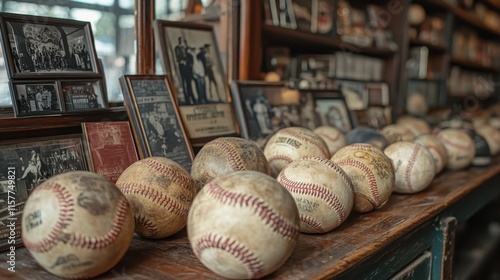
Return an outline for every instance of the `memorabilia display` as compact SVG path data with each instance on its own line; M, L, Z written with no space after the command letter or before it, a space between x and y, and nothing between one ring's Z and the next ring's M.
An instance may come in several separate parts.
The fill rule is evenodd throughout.
M8 249L11 243L8 244L10 232L8 225L11 219L16 219L15 240L16 245L22 244L20 237L21 217L25 204L26 200L35 188L53 176L59 174L75 170L88 170L82 143L81 137L76 135L69 135L61 137L53 136L49 138L35 138L27 140L9 141L4 141L0 143L0 184L1 188L0 199L0 250ZM9 215L15 212L15 216Z
M157 75L123 75L120 80L128 115L132 124L133 133L138 147L139 155L141 159L153 156L158 157L166 157L176 162L189 171L194 157L194 153L188 137L186 133L173 95L165 76Z
M315 133L323 139L327 145L328 148L330 153L330 158L332 157L335 152L346 145L346 141L345 137L343 133L340 129L327 125L328 126L320 126L314 129L313 132Z
M58 84L54 81L45 81L19 81L13 82L12 80L10 84L12 95L12 101L16 117L17 116L26 116L43 115L58 114L62 113L61 97L60 97Z
M448 161L446 167L449 170L458 170L463 169L469 166L472 162L475 156L475 147L474 142L472 138L468 133L461 129L455 128L449 128L439 131L436 135L439 141L441 141L445 147L448 155Z
M297 28L297 24L295 19L294 8L291 0L268 0L270 5L271 15L274 26L275 25L287 28L295 29Z
M334 7L334 1L326 0L312 0L312 21L311 32L315 33L327 35L331 35L334 30L334 22L333 15L335 14Z
M365 90L368 97L368 105L371 106L388 106L389 104L389 91L387 83L365 83Z
M90 169L88 170L107 177L110 181L115 182L123 171L134 162L138 161L138 156L129 122L123 121L107 122L82 123L82 129L85 149L87 156L87 161Z
M231 102L229 88L226 75L224 74L217 44L212 26L185 22L176 22L161 20L155 20L155 34L157 42L159 42L161 59L164 68L173 86L175 99L179 106L180 114L189 136L193 142L205 142L217 137L239 135L239 130Z
M318 121L319 126L323 126L328 125L336 128L340 130L345 133L355 127L352 115L347 105L346 100L342 94L342 93L334 91L321 91L311 91L313 95L315 105L315 109Z
M108 105L107 98L105 92L105 88L102 84L102 80L65 80L60 82L60 86L65 112L91 111L107 109Z
M313 1L309 0L291 0L292 4L293 18L295 19L296 25L297 30L307 32L312 32L313 30L312 22L313 18L312 17L312 13ZM317 30L317 20L315 24Z
M407 76L410 78L427 79L429 53L429 49L423 45L419 47L413 47L409 49L409 54L406 65L407 71Z
M293 69L291 69L291 62L290 49L286 47L269 47L265 49L266 71L271 71L275 72L280 76L280 80L285 80L289 78Z
M340 81L339 86L348 108L351 110L362 110L368 108L369 96L364 82L352 81Z
M186 226L188 212L196 193L196 184L189 172L176 162L164 157L149 157L138 161L129 166L119 177L116 183L117 187L125 196L130 203L135 217L135 232L142 237L153 239L158 239L167 237L176 233Z
M49 272L59 277L66 278L90 278L100 275L114 267L126 253L132 241L134 232L134 214L129 202L116 186L104 176L89 171L72 171L54 176L37 187L27 199L22 217L22 237L25 247L40 266Z
M413 141L427 148L433 157L435 169L436 174L440 173L445 167L447 163L448 159L447 152L442 142L438 140L436 135L432 134L424 134L414 138Z

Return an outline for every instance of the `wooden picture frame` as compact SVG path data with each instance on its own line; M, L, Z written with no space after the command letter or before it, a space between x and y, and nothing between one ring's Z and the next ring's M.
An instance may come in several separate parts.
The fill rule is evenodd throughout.
M129 119L132 124L132 131L138 147L139 155L140 159L155 156L166 157L176 162L190 172L194 154L188 135L185 131L181 117L170 86L165 75L125 75L120 78L120 82Z
M168 79L173 86L174 99L179 106L180 114L192 143L202 144L221 136L239 136L239 129L232 103L227 79L225 78L216 38L212 26L188 22L175 22L163 20L155 20L155 38L159 44L160 57Z
M21 234L22 210L29 195L37 186L54 175L75 170L88 171L81 135L65 135L40 138L35 138L23 140L12 140L0 142L0 250L5 250L14 244L10 242L11 229L9 225L10 221L15 218L15 246L22 245Z
M109 122L94 122L96 123L85 122L81 124L82 128L83 139L89 170L104 176L114 183L116 182L121 173L133 163L139 160L129 121L111 121Z
M59 85L61 94L61 99L63 104L64 112L71 112L94 111L104 110L108 109L108 103L106 91L106 88L103 84L103 79L80 79L78 80L63 80L59 81Z
M24 78L29 79L71 77L75 78L92 77L102 77L97 62L97 56L90 22L29 15L25 15L6 13L0 13L0 24L4 54L10 79Z
M15 116L37 116L44 115L61 114L63 110L61 102L61 97L59 87L57 82L52 80L46 80L26 81L23 80L19 81L12 81L9 83L11 90L12 104L13 104Z
M315 105L315 109L317 116L318 126L330 126L335 127L345 133L352 129L356 126L352 111L348 107L345 99L343 95L340 91L320 90L310 90L313 96Z

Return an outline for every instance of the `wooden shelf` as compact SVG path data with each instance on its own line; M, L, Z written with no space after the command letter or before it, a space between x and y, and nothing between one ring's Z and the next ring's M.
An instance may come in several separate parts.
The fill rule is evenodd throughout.
M492 66L486 66L481 64L477 62L467 60L462 58L456 57L451 57L450 62L452 64L460 66L464 68L486 72L497 72L500 70Z
M411 46L424 46L428 48L429 50L430 51L441 52L445 52L449 49L446 46L442 45L438 45L430 43L426 41L424 41L417 39L412 39L410 38L409 42Z
M476 15L469 11L463 9L457 6L454 6L452 10L455 16L463 22L474 27L479 33L484 35L497 37L500 36L500 30L492 28L483 23L481 19Z
M484 0L483 3L487 5L489 7L495 10L497 11L495 12L500 12L500 1L496 0Z
M417 4L424 6L424 8L429 8L436 9L442 12L445 12L452 11L454 7L454 5L447 2L443 0L416 0L418 1L413 1Z

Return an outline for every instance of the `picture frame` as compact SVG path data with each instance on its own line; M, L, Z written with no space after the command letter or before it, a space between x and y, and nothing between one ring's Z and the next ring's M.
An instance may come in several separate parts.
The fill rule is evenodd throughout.
M317 115L318 126L331 126L336 128L345 133L356 127L355 119L351 110L348 108L346 100L341 91L321 90L310 90L314 99L315 111Z
M365 110L368 106L368 96L367 91L365 86L365 82L359 81L348 80L339 81L339 87L344 97L348 107L351 110Z
M0 13L0 22L2 45L4 52L4 56L8 64L7 71L10 79L24 78L29 79L71 77L77 78L88 77L101 77L97 62L97 56L90 22L38 16L7 13Z
M21 230L22 212L26 201L31 192L42 183L51 177L61 173L76 170L88 171L81 135L72 134L70 135L46 137L40 138L34 138L22 140L10 140L0 142L0 250L5 250L13 246L9 241L13 239L10 236L11 232L10 223L15 218L15 245L18 246L22 244L21 235ZM10 214L14 212L13 216Z
M37 116L44 115L61 114L63 110L61 102L61 97L57 81L50 80L46 80L27 81L21 80L19 81L12 81L9 83L11 91L12 102L14 109L14 113L16 117L25 116Z
M62 98L61 99L63 104L64 112L71 112L94 111L104 110L108 109L108 103L106 91L106 88L103 84L103 79L79 79L77 80L60 80L59 85Z
M111 181L115 183L123 171L139 159L137 152L130 125L128 121L110 121L108 122L85 122L81 123L83 140L85 150L89 169L89 171L105 176Z
M368 97L368 105L371 106L385 106L389 105L389 89L387 83L366 83L365 86L366 93Z
M178 163L189 172L190 172L194 156L194 152L189 137L185 130L182 119L171 88L166 75L125 75L120 78L120 84L122 88L125 104L138 150L140 159L155 156L166 157Z
M155 20L154 28L156 39L160 46L159 50L162 63L167 75L167 79L172 85L172 90L174 98L179 106L179 112L188 134L193 144L201 145L221 136L236 136L240 133L232 103L228 82L224 73L217 43L212 26L189 22L176 22L164 20Z

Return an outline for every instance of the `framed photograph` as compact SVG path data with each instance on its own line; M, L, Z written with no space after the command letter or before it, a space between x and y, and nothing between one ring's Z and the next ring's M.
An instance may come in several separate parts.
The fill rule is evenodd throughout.
M368 105L371 106L385 106L389 105L389 92L388 85L385 83L366 83L365 86L366 93L368 97Z
M173 85L174 98L180 107L180 114L189 136L193 142L203 143L221 136L237 136L239 132L234 111L232 106L227 77L224 73L217 44L212 26L186 22L174 22L162 20L155 20L155 34L160 46L160 54L164 69L168 74L167 78Z
M107 177L110 181L115 182L124 170L133 163L139 160L135 144L129 122L125 121L118 121L114 122L82 123L83 141L87 158L89 169L91 171Z
M102 80L95 80L64 80L60 81L61 94L64 102L64 111L67 112L90 111L107 109L108 105L105 89Z
M317 116L319 126L331 126L337 128L345 133L354 128L355 126L354 119L351 111L348 107L345 99L341 92L337 91L330 91L316 90L311 92L313 96L315 104L315 109Z
M18 116L28 116L43 115L58 114L62 113L62 109L58 85L56 81L31 81L27 82L22 80L20 81L11 81L10 83L15 115Z
M171 89L165 75L123 75L120 80L129 119L132 124L132 130L138 146L139 154L141 159L153 156L166 157L178 163L190 173L194 153L190 142L185 130Z
M99 77L100 75L97 65L97 59L91 27L89 22L28 15L0 13L0 21L4 54L8 67L9 78L15 78L76 77Z
M339 81L339 87L344 97L348 107L351 110L362 110L368 108L368 95L365 86L365 82L355 81Z
M20 231L21 231L22 212L27 198L34 188L53 176L65 172L77 170L88 170L82 143L81 136L77 135L67 135L67 136L44 138L35 138L23 141L18 140L14 141L0 142L0 250L4 250L13 245L8 243L11 229L9 225L13 218L16 218L16 224L15 228L16 236L15 246L22 244ZM11 210L15 210L15 216L10 216Z

